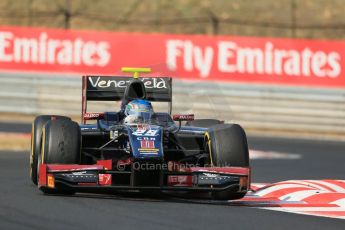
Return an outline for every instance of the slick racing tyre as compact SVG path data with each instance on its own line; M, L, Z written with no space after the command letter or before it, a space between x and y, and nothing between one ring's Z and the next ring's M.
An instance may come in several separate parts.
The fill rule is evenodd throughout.
M215 119L196 119L192 121L188 121L186 124L186 126L200 127L207 128L215 125L222 124L223 122L219 120Z
M220 124L214 126L209 129L205 136L206 142L210 155L211 165L222 167L226 166L243 167L249 167L249 154L247 140L246 135L242 127L236 124Z
M80 128L78 124L70 120L56 120L54 121L48 121L43 129L42 138L42 148L41 152L42 154L41 158L43 163L48 164L80 164L80 153L81 137Z
M41 162L48 164L80 164L81 138L81 134L79 125L75 122L70 120L63 119L61 120L53 120L47 122L43 129L42 136L41 158ZM73 194L74 192L67 189L61 188L59 190L55 189L42 188L43 192L47 193L60 194Z
M60 119L58 120L63 119L70 120L70 118L62 116L50 115L43 115L36 117L32 125L31 145L30 166L30 176L32 181L36 186L38 182L37 177L38 179L38 160L40 156L41 152L41 145L42 129L47 122L51 120Z
M205 135L205 145L206 151L208 151L210 155L210 164L217 167L224 167L228 166L235 167L249 167L249 154L247 140L246 135L242 127L236 124L220 124L211 127ZM226 200L233 199L239 199L243 197L246 193L239 193L235 191L222 191L220 192L213 192L212 197L216 199Z

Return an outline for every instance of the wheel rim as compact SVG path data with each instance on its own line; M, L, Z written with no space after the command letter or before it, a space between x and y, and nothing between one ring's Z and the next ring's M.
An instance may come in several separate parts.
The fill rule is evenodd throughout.
M212 166L214 166L214 163L212 157L211 142L210 136L208 132L206 132L205 135L205 152L206 150L208 154L209 152L209 162L210 160L209 164Z
M41 158L42 157L38 156L37 165L37 185L39 181L39 170L41 162Z

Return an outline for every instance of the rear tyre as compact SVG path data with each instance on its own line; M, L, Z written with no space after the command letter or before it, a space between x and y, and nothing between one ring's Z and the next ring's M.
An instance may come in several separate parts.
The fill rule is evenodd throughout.
M207 128L215 125L222 124L223 122L219 120L215 119L196 119L192 121L188 121L186 124L186 126L200 127Z
M81 137L80 126L75 122L69 120L61 119L63 120L48 121L43 129L42 136L41 161L46 164L80 164ZM70 190L62 188L58 190L54 189L42 188L43 192L53 194L73 194L74 192Z
M236 124L219 124L211 127L205 135L206 150L210 152L210 161L211 165L218 167L232 166L233 167L249 167L249 154L247 140L245 132L242 127ZM230 191L212 192L212 198L221 200L238 199L242 198L246 194L237 192L237 188L235 191Z
M38 159L40 158L41 152L41 147L42 129L47 122L53 119L63 119L70 120L70 118L64 116L46 115L43 115L36 117L33 123L32 124L31 147L30 162L30 176L32 181L36 186L38 182L38 170L39 164Z

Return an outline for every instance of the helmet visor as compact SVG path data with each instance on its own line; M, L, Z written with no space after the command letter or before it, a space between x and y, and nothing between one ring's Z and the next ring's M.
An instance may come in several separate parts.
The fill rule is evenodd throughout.
M130 115L133 119L134 118L135 123L139 123L150 124L153 113L150 111L148 112L134 112Z

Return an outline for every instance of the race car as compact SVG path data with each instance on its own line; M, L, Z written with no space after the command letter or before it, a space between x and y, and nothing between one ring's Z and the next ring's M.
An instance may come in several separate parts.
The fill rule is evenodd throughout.
M92 193L139 192L177 194L185 194L191 197L206 197L210 199L230 200L242 198L250 188L250 172L248 148L245 131L239 124L226 124L222 121L214 119L194 119L194 114L183 114L171 115L172 105L172 79L165 77L139 77L139 73L150 73L150 68L122 68L122 72L133 73L133 78L126 76L82 76L82 109L81 124L76 123L66 116L50 115L42 115L35 118L32 127L30 168L30 176L33 183L44 193L65 194L71 194L83 192ZM121 108L112 108L107 112L87 112L88 101L121 101ZM168 103L168 112L155 112L151 102Z

